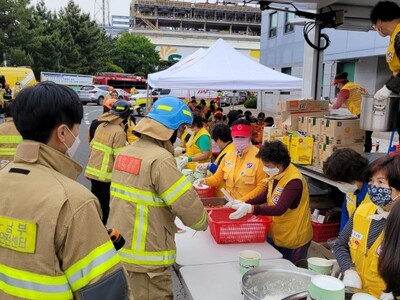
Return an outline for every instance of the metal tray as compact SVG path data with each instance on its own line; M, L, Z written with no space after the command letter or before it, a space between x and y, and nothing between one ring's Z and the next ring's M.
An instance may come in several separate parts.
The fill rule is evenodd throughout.
M244 299L249 300L262 300L267 296L274 296L278 299L282 299L291 295L307 291L312 276L317 275L315 272L305 269L300 268L286 269L276 266L260 266L262 267L257 267L245 273L242 278L242 282L241 286Z

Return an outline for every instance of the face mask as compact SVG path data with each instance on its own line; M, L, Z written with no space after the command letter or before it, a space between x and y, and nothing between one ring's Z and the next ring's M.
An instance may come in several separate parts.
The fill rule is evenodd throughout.
M341 192L346 194L350 193L354 193L358 188L356 185L348 183L337 183L337 187Z
M389 188L383 187L379 187L375 185L368 185L368 193L372 202L376 205L379 206L384 207L394 202L395 200L396 199L392 199L392 190Z
M250 139L248 138L233 138L233 142L236 149L236 150L241 152L243 151L250 146Z
M279 168L275 167L273 168L269 168L265 166L263 167L263 171L271 177L275 176L276 175L280 172Z
M68 147L64 141L64 144L67 149L66 154L70 157L72 158L75 154L79 146L80 142L79 136L74 136L74 135L68 127L66 127L71 134L74 138L74 141L71 147Z

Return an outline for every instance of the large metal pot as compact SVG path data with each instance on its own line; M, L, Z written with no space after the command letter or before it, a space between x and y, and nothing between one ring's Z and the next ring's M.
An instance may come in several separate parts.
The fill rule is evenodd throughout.
M362 98L361 110L360 123L360 128L364 130L379 132L384 132L396 130L397 124L397 116L399 109L400 97L396 96L390 96L383 100L376 100L373 95L363 95Z

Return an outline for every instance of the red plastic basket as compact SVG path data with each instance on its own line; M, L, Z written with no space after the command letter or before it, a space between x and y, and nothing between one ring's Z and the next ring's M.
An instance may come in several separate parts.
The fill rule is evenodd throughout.
M198 189L194 187L195 191L196 191L200 198L204 198L215 197L216 192L216 188L214 187L209 187L205 189Z
M229 215L236 210L227 208L223 209L210 210L210 214L209 223L210 231L215 240L218 244L241 243L261 243L265 241L269 226L272 221L272 219L266 216L256 216L249 214L237 220L230 220Z
M313 241L320 242L324 242L330 238L336 237L338 236L340 227L340 223L330 223L324 224L313 222L312 221L313 235Z

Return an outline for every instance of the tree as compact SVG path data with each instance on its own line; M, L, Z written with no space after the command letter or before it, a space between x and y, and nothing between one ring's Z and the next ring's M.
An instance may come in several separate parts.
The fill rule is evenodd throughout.
M113 62L123 68L126 73L132 73L134 74L140 72L146 74L151 73L155 71L158 65L160 60L158 52L155 50L156 46L149 41L146 37L137 35L133 35L129 33L124 33L120 38L116 39L114 43L115 46Z

